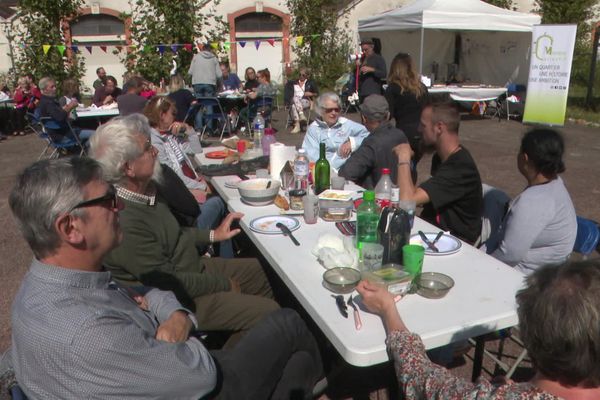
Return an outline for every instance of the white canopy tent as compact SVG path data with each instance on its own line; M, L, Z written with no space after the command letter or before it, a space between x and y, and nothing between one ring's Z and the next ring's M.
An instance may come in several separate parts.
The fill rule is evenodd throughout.
M467 81L505 86L510 83L526 84L528 75L532 25L539 24L541 19L538 15L512 11L496 7L478 0L417 0L404 7L359 20L358 28L361 38L380 38L382 45L382 54L389 65L397 52L404 52L412 55L418 71L424 75L431 75L434 62L439 65L437 80L444 80L448 73L448 64L459 62L458 74Z

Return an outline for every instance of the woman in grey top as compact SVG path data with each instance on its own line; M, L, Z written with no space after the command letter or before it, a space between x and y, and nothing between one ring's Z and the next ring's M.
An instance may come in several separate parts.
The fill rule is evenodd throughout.
M511 201L508 211L502 224L499 245L488 249L494 257L528 274L542 265L559 264L565 261L572 251L575 242L577 230L576 214L569 194L559 174L566 170L563 162L564 144L563 138L556 131L548 129L534 129L524 135L517 159L518 169L527 180L528 184L525 190Z

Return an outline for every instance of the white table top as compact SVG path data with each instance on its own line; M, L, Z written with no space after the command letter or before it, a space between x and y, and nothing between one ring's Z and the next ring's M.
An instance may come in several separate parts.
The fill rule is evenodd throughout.
M507 88L501 87L477 87L455 86L436 86L434 87L428 88L428 93L448 93L453 100L458 101L467 101L471 102L478 101L484 101L495 100L501 95L507 92Z
M517 290L522 287L524 278L522 274L464 242L461 250L456 254L444 256L426 256L422 271L433 271L445 273L454 279L456 285L445 298L436 300L426 299L417 295L408 295L396 305L405 323L410 330L420 335L427 349L435 348L449 343L513 326L517 324L515 296ZM334 223L320 220L314 225L305 225L302 216L295 217L301 222L301 227L293 233L302 246L295 246L288 237L281 235L267 235L255 233L249 229L250 221L261 216L279 214L279 210L275 205L252 207L241 202L237 189L226 188L223 183L236 178L229 176L212 178L211 182L228 205L230 210L245 213L240 225L342 356L349 363L356 366L368 366L378 364L389 360L385 345L385 332L380 318L363 310L361 314L363 325L362 330L356 332L351 312L348 320L341 316L329 291L322 286L322 275L325 270L311 253L311 249L316 245L319 235L323 233L340 234ZM416 217L413 231L438 232L437 228Z
M113 116L118 116L119 112L118 108L105 109L99 108L93 109L89 108L84 110L76 110L77 117L80 118L98 117Z

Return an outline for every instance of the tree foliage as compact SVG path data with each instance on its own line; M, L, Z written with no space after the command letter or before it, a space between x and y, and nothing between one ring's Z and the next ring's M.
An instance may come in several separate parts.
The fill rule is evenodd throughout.
M85 70L82 58L66 49L62 56L55 46L64 45L65 41L63 26L71 19L76 18L79 9L83 4L83 0L21 0L19 4L20 8L19 24L13 25L8 38L13 44L13 51L15 55L15 68L14 75L19 75L31 73L38 79L44 76L50 76L61 82L68 77L80 79ZM44 44L53 45L45 55L43 48ZM67 56L71 53L71 59Z
M350 43L347 23L340 19L336 7L340 1L332 0L287 0L286 3L292 15L291 32L293 36L303 36L303 44L291 42L297 57L297 65L310 68L312 72L312 77L321 88L333 88L335 80L350 69L347 60L350 49Z
M591 26L590 22L595 16L594 7L598 0L571 0L567 1L559 0L536 0L537 11L542 15L542 24L577 24L577 34L573 62L573 66L571 72L571 82L582 84L586 84L588 79L590 60L592 52L590 31L591 33Z
M513 0L482 0L485 2L495 6L511 10L513 9L514 4Z
M214 8L219 2L212 2L213 6L204 13L202 9L207 7L205 0L134 0L132 4L132 13L123 17L132 17L131 32L131 38L134 45L122 60L129 72L135 72L154 82L158 82L162 78L167 78L173 66L171 61L176 60L178 67L178 72L185 74L189 67L193 53L184 49L183 44L193 44L199 40L203 42L220 42L228 28L222 17L215 15ZM158 49L159 45L164 45L164 51L162 55ZM172 43L180 45L175 51L171 48Z

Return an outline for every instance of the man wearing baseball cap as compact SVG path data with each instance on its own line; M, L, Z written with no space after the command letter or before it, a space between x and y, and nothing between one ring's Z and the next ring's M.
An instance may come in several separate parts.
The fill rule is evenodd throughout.
M371 134L366 137L360 146L342 166L338 171L338 175L350 180L367 189L373 189L379 180L382 168L390 168L392 181L395 182L397 178L397 164L398 160L392 149L398 144L407 143L407 139L403 132L388 121L390 116L388 103L383 95L373 94L366 98L360 108L362 122Z

